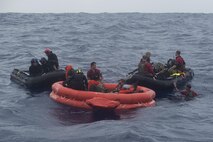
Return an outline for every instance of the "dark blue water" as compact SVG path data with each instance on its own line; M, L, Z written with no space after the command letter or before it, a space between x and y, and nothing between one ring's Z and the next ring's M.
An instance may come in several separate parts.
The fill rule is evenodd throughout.
M137 13L127 14L89 14L82 13L78 14L0 14L0 126L0 142L9 142L13 141L18 142L57 142L61 141L66 142L74 141L83 142L117 141L122 142L136 141L151 142L181 142L208 142L213 141L213 111L212 107L213 97L213 61L213 14L141 14ZM190 101L177 101L166 98L160 99L156 101L157 105L151 108L144 108L120 113L113 116L98 118L91 112L79 110L56 103L49 98L50 91L40 92L41 93L32 92L10 81L10 74L14 68L27 69L30 64L31 58L44 56L43 49L49 46L58 56L60 64L62 68L71 63L75 68L80 67L85 73L89 68L90 62L96 61L103 74L105 82L115 82L119 79L124 77L129 72L135 69L143 53L150 51L152 54L152 62L164 62L173 57L176 50L181 50L182 55L185 59L187 66L194 69L195 76L191 83L194 90L201 95Z

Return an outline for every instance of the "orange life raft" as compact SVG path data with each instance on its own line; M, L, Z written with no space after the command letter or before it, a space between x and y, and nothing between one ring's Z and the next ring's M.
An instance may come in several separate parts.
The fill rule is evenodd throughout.
M155 96L155 92L152 90L145 87L139 86L138 86L136 91L133 92L133 86L129 85L128 89L122 88L119 92L113 93L114 92L104 93L100 92L84 91L76 90L69 88L64 87L61 82L57 82L52 85L52 93L51 91L50 97L57 102L71 106L83 109L87 109L91 110L95 108L112 109L119 110L134 109L132 108L146 107L153 106L155 105L155 101L153 100ZM104 87L111 91L115 89L117 85L118 84L106 83L105 82Z

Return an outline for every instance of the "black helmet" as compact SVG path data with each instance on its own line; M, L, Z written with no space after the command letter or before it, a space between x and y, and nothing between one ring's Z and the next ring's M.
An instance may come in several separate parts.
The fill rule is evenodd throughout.
M175 59L169 59L167 62L166 66L168 67L166 68L169 68L173 66L173 64L174 66L176 62Z
M32 65L33 63L37 63L37 59L36 58L34 58L32 59L31 60Z
M40 61L42 64L47 62L46 58L42 57L40 60Z

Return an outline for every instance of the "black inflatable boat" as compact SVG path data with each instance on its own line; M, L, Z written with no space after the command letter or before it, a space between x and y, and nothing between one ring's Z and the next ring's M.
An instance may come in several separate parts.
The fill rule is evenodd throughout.
M18 69L14 69L11 74L11 80L30 89L38 89L51 88L51 85L56 82L58 81L65 80L65 71L63 70L58 70L44 74L43 74L40 76L32 77L30 76L28 71L22 71Z
M164 93L172 92L175 88L174 83L176 83L178 89L184 86L188 81L192 80L194 73L192 69L188 68L189 69L186 69L184 76L181 76L169 77L165 79L157 79L155 80L152 78L144 76L142 76L136 73L131 78L126 80L127 85L128 84L132 84L137 83L139 85L147 87L155 91L157 95L155 96L158 97L163 97L167 94Z

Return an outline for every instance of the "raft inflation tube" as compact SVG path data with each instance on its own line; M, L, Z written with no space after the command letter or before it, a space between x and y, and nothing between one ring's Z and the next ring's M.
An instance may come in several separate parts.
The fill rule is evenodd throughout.
M136 91L133 92L133 86L129 84L130 88L128 89L122 89L118 92L115 93L111 92L107 93L88 91L82 91L64 87L61 82L57 82L53 84L52 88L52 92L50 93L50 97L57 102L74 107L90 110L97 108L110 109L121 110L125 110L143 107L147 107L154 106L155 104L155 92L152 90L145 87L139 86L138 86ZM111 91L115 89L117 85L117 84L106 83L105 82L104 87Z
M18 69L14 69L12 73L11 74L11 80L19 84L24 86L29 89L36 89L47 88L51 88L52 84L58 81L62 81L65 80L65 71L63 70L58 70L44 74L43 74L39 76L34 77L30 76L28 71L22 71Z

